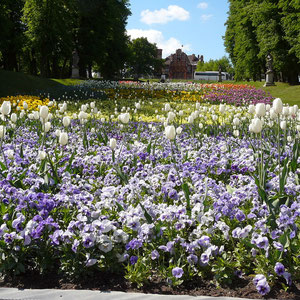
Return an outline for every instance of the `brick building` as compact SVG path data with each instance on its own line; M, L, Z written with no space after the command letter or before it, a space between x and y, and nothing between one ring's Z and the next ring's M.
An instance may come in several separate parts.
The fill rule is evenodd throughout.
M189 55L188 55L181 50L182 49L177 49L175 54L172 54L165 59L165 67L163 71L163 74L168 75L166 76L170 79L193 79L194 77L194 73L197 67L198 62L201 61L203 62L203 56L196 56L195 54Z

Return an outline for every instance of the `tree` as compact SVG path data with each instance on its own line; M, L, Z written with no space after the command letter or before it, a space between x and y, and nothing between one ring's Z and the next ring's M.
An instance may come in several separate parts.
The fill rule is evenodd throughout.
M2 62L4 69L8 70L12 70L19 71L19 62L17 57L21 55L24 39L24 27L21 21L22 9L24 4L24 0L1 0L0 5L0 51L2 58Z
M291 84L298 84L298 74L300 71L300 66L299 62L300 52L299 46L300 38L299 12L300 6L299 1L293 0L229 0L230 4L229 15L226 23L227 27L224 39L224 43L227 50L234 65L236 73L236 79L249 78L254 78L263 71L265 74L265 58L270 52L274 59L274 64L275 76L283 78Z
M148 42L147 38L142 37L133 40L129 45L130 53L131 56L129 62L130 73L136 78L139 78L141 75L148 76L154 75L158 70L162 68L163 64L162 60L157 58L157 49L156 44L151 44L153 43Z
M218 71L220 66L223 72L228 72L228 73L233 75L234 74L234 70L230 61L228 57L224 56L220 59L215 60L211 59L207 62L203 62L199 61L197 65L197 71Z
M32 59L37 60L41 76L46 77L59 75L59 69L61 66L61 62L64 66L69 59L73 48L73 37L74 15L75 4L73 0L25 0L23 20L27 28L25 33L28 39L27 49L31 52Z
M91 69L94 64L105 78L110 78L115 77L118 71L122 69L128 54L127 43L128 45L128 38L126 34L126 28L127 19L130 13L128 0L78 0L78 15L79 20L77 38L78 36L78 46L80 59L79 63L81 76L86 77L86 69L89 69L91 74Z

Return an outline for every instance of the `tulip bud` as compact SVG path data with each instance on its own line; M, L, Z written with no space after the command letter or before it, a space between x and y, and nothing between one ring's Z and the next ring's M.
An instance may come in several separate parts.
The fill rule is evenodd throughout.
M164 108L166 112L170 111L171 107L169 103L166 103Z
M8 115L11 111L11 105L10 101L5 101L2 103L1 110L2 114L4 115Z
M68 127L69 126L71 121L69 117L67 116L64 117L62 123L63 121L63 126L66 127Z
M165 128L165 133L166 137L170 140L173 140L174 139L176 134L175 127L172 125L170 125Z
M188 118L188 122L189 124L193 124L194 120L193 114L192 116L191 114Z
M3 139L5 135L6 129L3 125L0 125L0 138Z
M251 131L255 133L260 133L262 130L263 123L259 118L255 118L254 120L253 118L251 125L252 125L251 127Z
M282 130L286 130L287 128L287 122L284 120L280 122L280 127Z
M265 115L266 113L266 108L264 103L257 103L255 109L255 111L256 115L261 117Z
M95 102L91 102L90 105L91 109L94 109L95 107Z
M63 146L67 144L68 142L68 134L66 132L62 132L59 137L59 143Z
M111 138L109 142L109 147L113 150L116 148L117 144L117 142L115 138Z
M51 125L51 123L50 122L46 122L44 126L45 131L46 133L50 131Z
M41 106L40 109L40 116L45 122L45 120L47 117L49 113L49 109L48 106Z
M250 104L248 108L248 112L252 114L255 113L255 106L252 104Z
M168 117L169 121L172 122L174 120L176 116L174 112L170 111L169 110Z
M40 150L38 154L38 156L40 160L44 160L46 157L46 152L41 150Z
M9 159L13 159L14 157L14 150L7 150L6 149L5 154Z
M179 135L182 133L182 127L178 127L176 130L176 134Z
M220 104L219 107L219 111L220 113L224 113L225 111L226 106L224 104Z
M141 108L141 104L139 102L135 103L135 105L136 109L140 109Z
M37 120L39 119L39 112L38 111L34 111L33 116L34 119Z
M118 118L123 124L128 124L130 119L130 114L128 113L122 113L124 114L120 114Z
M233 124L236 126L238 126L240 124L240 120L238 118L234 118L233 120Z
M276 114L280 114L282 112L283 108L283 104L280 98L275 98L277 99L274 99L273 103L273 107L274 111Z
M12 113L11 116L11 121L14 123L18 122L17 121L17 117L16 113Z
M282 112L282 113L284 116L288 116L289 114L289 107L283 107Z
M61 134L61 130L57 129L55 132L56 137L58 137L58 139Z

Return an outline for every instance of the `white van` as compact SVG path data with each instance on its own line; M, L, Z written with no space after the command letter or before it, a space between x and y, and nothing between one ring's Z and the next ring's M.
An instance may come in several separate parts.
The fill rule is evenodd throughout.
M196 71L194 74L194 79L197 80L214 81L218 81L219 79L219 72L217 71ZM222 80L228 80L230 79L230 75L226 72L221 72L222 76Z

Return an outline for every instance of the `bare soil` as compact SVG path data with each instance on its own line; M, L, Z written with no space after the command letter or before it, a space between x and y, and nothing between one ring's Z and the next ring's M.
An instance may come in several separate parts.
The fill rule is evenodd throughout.
M246 298L255 299L283 299L300 300L300 283L294 283L286 292L280 283L272 287L270 293L265 296L260 295L256 290L251 278L247 277L237 279L232 286L218 287L211 281L199 279L187 282L177 287L170 286L157 278L151 278L148 284L144 285L141 289L125 280L123 275L118 275L104 272L100 272L90 277L72 281L66 279L56 274L41 275L36 273L29 273L11 278L0 279L0 287L13 287L23 289L74 289L97 290L106 291L139 292L157 294L186 295L197 296L221 296Z

